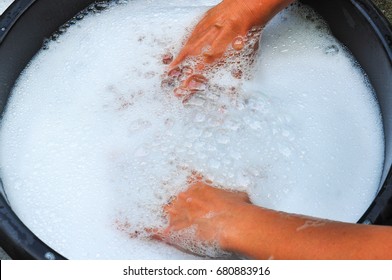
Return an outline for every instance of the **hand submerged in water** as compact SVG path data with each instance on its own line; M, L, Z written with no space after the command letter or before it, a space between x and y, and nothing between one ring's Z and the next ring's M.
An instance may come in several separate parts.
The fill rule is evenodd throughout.
M165 229L149 231L154 238L163 241L179 249L200 255L214 257L225 257L218 249L254 259L392 259L392 227L371 225L345 223L276 211L257 206L251 203L247 194L243 192L234 192L217 188L211 186L210 182L201 180L200 176L190 184L189 188L180 194L168 204L164 208L168 221L168 225Z
M235 43L235 38L245 37L250 28L259 24L259 21L247 6L246 1L229 0L225 0L207 12L196 26L190 36L186 43L178 55L170 65L170 69L176 67L188 57L198 57L201 59L200 63L210 64L221 58L231 44ZM241 49L240 43L235 49Z
M232 251L232 249L227 241L228 233L233 234L235 222L242 218L241 208L251 204L248 195L243 192L233 192L213 187L199 177L189 184L189 188L185 191L180 193L176 198L164 207L164 211L167 215L169 225L159 235L160 239L194 253L203 255L206 251L200 251L198 247L200 244L204 247L217 248L227 251ZM236 208L235 212L229 211ZM180 241L186 240L185 243Z
M196 26L182 49L176 58L170 63L168 73L169 79L164 81L164 84L180 84L174 89L174 94L185 102L194 94L205 90L208 82L203 73L211 69L205 69L224 64L223 60L225 56L240 55L241 51L244 47L251 49L253 53L257 50L261 27L262 27L278 12L294 0L250 0L246 1L238 0L223 0L222 2L208 11ZM242 77L242 69L237 69L231 73L235 79ZM193 60L192 66L184 65L188 58ZM164 57L163 61L169 62L168 57Z

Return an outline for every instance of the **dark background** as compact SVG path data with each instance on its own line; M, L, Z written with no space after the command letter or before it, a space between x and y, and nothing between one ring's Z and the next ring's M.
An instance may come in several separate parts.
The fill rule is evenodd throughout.
M392 0L373 0L373 1L386 16L389 20L391 23L392 21Z

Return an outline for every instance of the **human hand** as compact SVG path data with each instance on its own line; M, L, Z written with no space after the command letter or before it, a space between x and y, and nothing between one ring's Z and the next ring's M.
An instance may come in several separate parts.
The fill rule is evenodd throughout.
M186 251L204 255L206 251L211 252L210 247L214 250L218 249L230 251L231 247L228 240L228 236L232 234L239 221L244 218L242 209L247 205L251 205L248 195L243 192L234 192L212 187L208 181L204 181L198 176L194 181L190 182L190 186L186 191L182 192L172 201L164 207L164 211L167 215L169 225L163 230L155 232L155 237Z
M166 64L170 64L167 75L162 84L164 86L170 85L174 90L174 95L180 98L185 102L189 100L192 95L205 91L208 86L208 80L205 74L209 72L217 65L222 65L228 63L222 59L230 57L238 57L243 48L252 50L245 52L253 54L257 48L261 29L254 28L250 31L252 26L260 22L260 20L256 19L251 11L244 3L244 1L230 0L225 0L208 11L194 29L186 43L176 58L172 62L173 56L170 54L163 55L162 62ZM232 75L236 78L240 78L242 71L238 70Z
M167 73L168 78L163 81L163 85L170 85L174 87L174 95L183 99L184 102L188 101L193 94L204 91L208 85L208 81L204 73L212 70L215 65L221 66L226 62L222 60L231 57L238 57L241 53L248 57L253 55L258 47L261 29L273 16L287 5L294 0L223 0L222 2L208 11L196 26L181 51L173 61L172 55L164 55L163 62L170 65ZM232 74L234 78L242 78L242 71L241 66L237 69L233 69ZM247 59L248 63L253 61L253 59Z
M221 58L230 45L235 50L241 50L244 46L244 40L249 30L253 27L265 24L264 20L256 15L252 11L252 4L261 1L257 0L244 1L238 0L225 0L208 11L196 26L190 36L186 43L178 55L170 65L171 69L175 68L188 57L197 57L200 63L198 66L199 70L204 67L203 64L210 64Z

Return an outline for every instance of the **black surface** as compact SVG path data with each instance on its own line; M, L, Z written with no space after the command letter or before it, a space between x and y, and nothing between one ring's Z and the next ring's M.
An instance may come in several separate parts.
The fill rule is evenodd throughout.
M11 89L20 73L31 59L42 46L45 39L50 37L53 32L59 27L92 2L91 0L17 0L11 6L0 18L0 27L5 29L0 31L0 110L3 111ZM8 204L4 195L0 195L0 244L7 253L14 259L64 259L62 256L47 246L28 230L13 212Z

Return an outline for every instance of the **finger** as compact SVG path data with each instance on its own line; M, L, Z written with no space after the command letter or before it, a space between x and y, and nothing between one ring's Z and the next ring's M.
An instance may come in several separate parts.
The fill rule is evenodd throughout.
M149 235L149 238L160 241L163 241L164 239L163 230L158 228L145 228L145 232Z
M250 198L247 192L238 192L238 194L237 194L239 198L245 202L250 203L251 203Z
M190 56L190 48L187 46L185 46L176 57L170 64L169 67L169 71L175 68L180 64L189 56Z
M203 180L203 178L202 174L195 170L192 170L191 174L187 179L187 183L190 184L194 183L194 182Z
M170 68L174 68L180 64L188 57L192 57L198 56L203 54L203 49L208 48L215 40L221 32L221 28L215 25L205 27L205 30L200 30L196 28L192 33L189 39L184 46L178 55L173 61L170 65Z
M183 62L187 57L194 56L201 53L201 49L200 42L201 41L197 42L198 38L199 40L199 35L193 35L192 33L190 40L188 40L182 48L180 52L175 58L169 66L171 70ZM195 40L193 36L197 38Z
M162 232L163 234L163 236L167 236L169 234L188 228L193 225L186 219L182 219L182 218L180 219L176 219L171 221L168 227Z
M176 215L177 213L177 212L173 205L171 204L166 204L163 208L164 212L168 215Z

